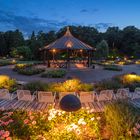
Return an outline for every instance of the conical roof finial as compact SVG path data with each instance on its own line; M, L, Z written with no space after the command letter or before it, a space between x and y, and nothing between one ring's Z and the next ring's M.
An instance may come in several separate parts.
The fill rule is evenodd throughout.
M71 34L69 26L67 26L67 30L65 34L65 36L72 36L72 34Z

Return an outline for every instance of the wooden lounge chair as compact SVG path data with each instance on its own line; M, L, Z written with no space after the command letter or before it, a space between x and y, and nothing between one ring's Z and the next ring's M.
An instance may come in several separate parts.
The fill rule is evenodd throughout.
M0 89L0 99L4 99L11 100L17 97L16 96L16 95L11 93L10 94L8 89Z
M114 98L114 94L113 90L104 90L100 91L100 93L97 97L97 101L107 101L115 99Z
M130 93L132 94L132 99L136 99L140 98L140 87L139 87L135 88L135 89L134 93Z
M38 94L38 101L41 102L54 103L55 101L55 94L54 97L52 92L38 91L37 96Z
M84 103L93 102L95 98L96 94L95 92L81 92L80 91L79 96L81 103Z
M129 88L121 88L117 90L116 97L118 99L128 99L132 97L129 95Z
M33 101L34 100L36 96L35 97L36 92L35 91L32 96L31 93L29 90L17 90L17 94L18 100L29 101Z

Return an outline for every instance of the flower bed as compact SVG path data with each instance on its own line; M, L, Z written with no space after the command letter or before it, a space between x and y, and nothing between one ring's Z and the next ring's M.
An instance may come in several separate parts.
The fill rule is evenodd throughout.
M52 78L63 78L66 74L66 70L50 70L52 71L47 71L41 75L41 77Z
M122 71L122 68L120 66L114 65L105 65L104 68L105 70L118 71Z
M3 66L16 64L16 60L1 60L0 62L0 66Z
M140 114L139 110L127 102L118 101L120 102L115 102L105 107L105 113L93 113L93 109L88 108L84 109L83 108L78 111L74 112L67 112L60 110L52 108L42 112L42 111L37 112L14 110L16 111L0 111L0 139L3 140L26 140L24 139L33 140L64 140L62 139L71 140L76 140L99 139L129 139L140 139L140 127L139 118Z
M45 71L45 69L41 68L27 67L29 68L26 68L18 70L19 75L20 74L27 75L31 76L29 75L34 75L39 74Z
M108 80L104 80L95 84L94 87L95 90L98 91L110 89L115 90L115 91L120 88L130 88L128 89L132 92L134 92L135 88L140 87L140 75L132 74L124 74L126 75L121 75L113 77L113 78Z
M39 74L45 71L45 69L41 68L35 68L33 64L19 64L15 65L15 66L13 70L16 71L20 74L27 75L32 75Z
M77 112L73 112L69 113L59 110L53 109L53 108L49 110L44 112L26 112L22 111L6 112L1 112L0 123L0 139L8 140L13 139L19 139L23 140L27 139L32 140L41 140L39 139L48 140L54 140L69 139L76 140L80 139L82 140L87 139L91 139L100 138L100 121L101 117L99 115L95 114L92 113L92 110L88 110L82 109Z

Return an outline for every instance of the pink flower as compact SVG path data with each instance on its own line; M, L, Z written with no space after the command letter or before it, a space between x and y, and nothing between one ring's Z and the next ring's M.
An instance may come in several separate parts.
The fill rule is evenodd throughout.
M2 122L1 125L6 126L10 123L8 121L6 122Z
M133 130L134 130L134 134L138 135L139 131L138 132L137 128L134 127Z
M102 118L100 117L98 117L95 119L99 120Z
M0 130L0 136L3 135L5 131L4 130Z
M8 114L10 117L13 113L14 112L8 112Z
M3 137L6 137L4 138L9 137L10 133L9 131L5 131L5 134L4 132Z
M13 119L11 119L10 118L9 123L12 123L13 121Z
M33 120L34 118L34 116L30 116L30 120Z
M32 112L30 110L28 114L30 117L32 114Z
M138 129L140 128L140 124L137 123L136 126L137 130Z
M36 123L36 121L33 121L32 124L35 125Z
M11 137L7 137L6 140L12 140Z
M26 118L24 121L24 124L28 124L29 122L28 118L27 120Z

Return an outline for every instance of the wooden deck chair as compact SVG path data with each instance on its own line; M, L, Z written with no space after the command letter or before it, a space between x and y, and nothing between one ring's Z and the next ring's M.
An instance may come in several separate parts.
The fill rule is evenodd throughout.
M129 88L121 88L117 90L116 97L118 99L127 99L131 98L129 94Z
M100 93L97 97L97 101L107 101L115 99L114 98L114 94L113 90L104 90L100 91Z
M4 99L11 100L15 98L15 95L11 93L10 94L8 89L0 89L0 99Z
M41 102L54 103L55 101L55 94L54 97L52 92L40 91L38 91L37 96L38 94L38 101Z
M93 102L96 96L96 93L94 92L81 92L79 93L80 97L79 96L81 103L84 103Z
M36 92L32 93L34 94L32 96L30 90L17 90L17 94L18 100L29 101L33 101L34 100L36 96L35 97Z
M134 93L130 93L132 94L132 99L136 99L140 98L140 87L139 87L135 88L135 89Z
M74 93L76 92L60 92L59 95L59 101L65 96L69 94L77 95Z

